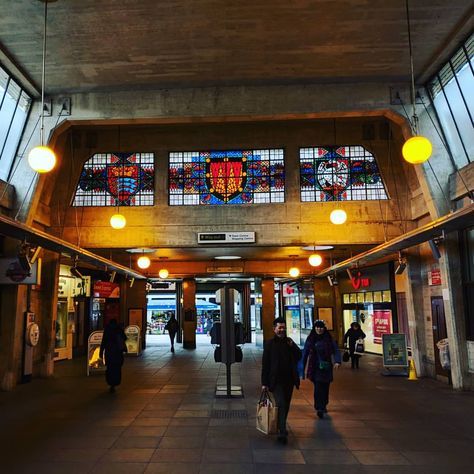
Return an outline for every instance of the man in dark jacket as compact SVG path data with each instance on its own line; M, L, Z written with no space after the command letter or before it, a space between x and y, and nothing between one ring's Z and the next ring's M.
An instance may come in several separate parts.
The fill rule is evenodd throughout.
M288 432L286 428L286 422L291 401L292 394L294 385L298 388L300 380L297 369L297 364L301 357L301 351L297 344L290 338L286 334L286 322L284 318L278 318L274 320L273 325L275 335L272 339L265 342L262 363L262 390L268 389L273 393L278 409L278 441L286 445Z

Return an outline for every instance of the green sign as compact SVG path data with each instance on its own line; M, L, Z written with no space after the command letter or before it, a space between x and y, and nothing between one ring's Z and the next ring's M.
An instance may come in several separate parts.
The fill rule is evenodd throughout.
M409 367L406 335L401 333L396 333L394 334L382 334L383 363L384 367Z

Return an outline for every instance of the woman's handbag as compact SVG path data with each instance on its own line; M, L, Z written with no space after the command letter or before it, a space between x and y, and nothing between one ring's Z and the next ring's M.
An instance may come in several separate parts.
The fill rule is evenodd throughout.
M344 351L342 358L343 362L348 362L350 358L350 353L348 349L346 348Z
M364 352L365 351L364 346L364 342L362 338L360 338L356 341L354 353L356 355L362 355Z
M277 431L278 407L276 405L274 398L268 390L263 390L260 397L259 401L257 405L256 420L256 428L260 431L265 434L275 434Z

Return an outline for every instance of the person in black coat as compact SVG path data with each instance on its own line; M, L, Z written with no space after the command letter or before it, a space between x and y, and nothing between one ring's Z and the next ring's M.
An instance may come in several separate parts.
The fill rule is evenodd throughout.
M179 329L179 325L174 315L172 315L166 324L164 328L164 329L168 331L170 339L171 347L171 352L173 353L175 352L174 347L174 340L177 333Z
M297 364L301 357L301 351L297 344L290 338L286 334L286 322L284 318L278 318L274 320L273 325L275 336L271 339L265 342L262 363L262 372L261 376L262 390L268 389L274 396L278 410L278 441L284 444L287 443L288 432L286 428L286 422L293 392L293 387L299 388L299 377L297 369Z
M306 376L314 385L314 407L317 412L317 416L322 419L327 411L327 405L329 402L329 392L330 384L333 380L333 368L336 369L341 365L341 355L337 345L327 330L323 320L316 320L310 333L305 342L303 353L303 368L307 368Z
M351 368L354 369L354 368L359 369L359 363L360 355L354 354L355 350L355 345L358 339L364 339L366 336L362 330L358 322L353 322L350 327L347 331L344 336L344 344L348 344L351 360Z
M124 357L123 353L128 351L125 342L127 338L123 330L117 323L116 319L111 319L105 328L104 331L99 354L101 360L105 352L106 376L107 383L110 387L110 392L114 392L116 386L120 385L121 381L121 368L124 361Z

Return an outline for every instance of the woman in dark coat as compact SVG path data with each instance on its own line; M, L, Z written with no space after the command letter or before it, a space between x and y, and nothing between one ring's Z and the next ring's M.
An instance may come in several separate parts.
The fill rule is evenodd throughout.
M170 319L169 319L164 328L164 329L168 331L170 339L171 347L171 352L173 353L175 352L174 345L174 340L177 333L179 329L179 325L174 315L171 315Z
M344 344L347 344L347 339L349 343L348 345L351 359L351 368L354 369L354 368L359 369L359 363L360 355L354 354L355 350L355 345L358 339L364 339L366 336L362 330L358 322L353 322L350 327L347 331L344 336Z
M333 368L337 369L341 362L341 354L335 342L327 331L324 321L318 320L314 322L314 326L306 340L303 352L303 367L307 367L306 376L314 385L314 407L319 418L323 418L325 413L327 413L327 405L329 401L329 390L330 384L333 380Z
M111 319L107 326L105 327L100 349L100 358L102 358L105 351L106 377L107 384L110 386L110 392L114 392L116 386L120 385L121 381L121 368L124 361L124 357L123 353L128 351L125 342L127 338L123 330L117 323L116 319Z

